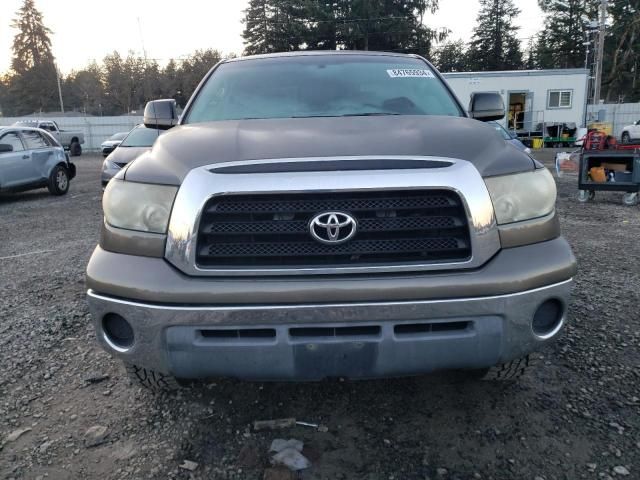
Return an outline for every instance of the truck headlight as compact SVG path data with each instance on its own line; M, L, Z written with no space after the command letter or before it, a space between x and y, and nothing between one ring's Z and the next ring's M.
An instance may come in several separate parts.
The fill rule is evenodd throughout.
M107 184L103 197L103 209L106 222L114 227L132 230L156 233L166 233L172 205L179 187L129 182L113 179Z
M485 182L489 191L494 207L496 217L498 224L506 224L545 216L554 210L557 195L555 182L551 174L545 167L531 172L506 175L502 176L485 178Z

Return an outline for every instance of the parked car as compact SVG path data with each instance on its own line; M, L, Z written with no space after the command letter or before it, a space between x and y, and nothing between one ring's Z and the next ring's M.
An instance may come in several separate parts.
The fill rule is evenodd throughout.
M259 380L316 380L328 377L364 378L414 375L445 369L469 369L479 377L501 380L518 378L532 363L532 353L558 338L564 327L576 262L569 245L562 237L555 209L557 186L545 166L507 144L485 122L505 117L504 102L498 93L474 92L468 109L461 105L437 70L420 56L391 53L330 51L264 55L221 61L209 72L194 93L179 121L173 100L151 102L144 110L144 124L154 128L173 128L107 184L103 197L104 220L101 237L87 267L88 300L100 345L124 362L133 380L151 388L173 388L184 380L223 376Z
M111 178L115 175L130 162L145 152L151 149L152 145L163 131L153 128L148 128L143 125L139 125L132 129L127 135L117 148L104 160L102 168L101 181L104 188Z
M501 135L504 140L513 145L520 150L528 154L531 154L531 149L523 144L514 133L510 131L503 127L500 123L496 122L487 122L493 126L496 131Z
M84 134L79 131L60 130L55 121L37 120L24 120L13 123L15 126L19 126L35 128L39 128L46 131L51 135L67 150L68 150L71 156L80 156L82 153L82 149L81 145L84 144Z
M574 144L574 146L578 147L582 147L584 143L586 137L589 131L588 128L584 127L579 127L576 132L575 136L576 140Z
M636 141L640 141L640 119L631 125L625 126L622 133L621 138L622 143L628 144Z
M108 139L101 143L101 150L104 157L108 156L112 152L120 145L122 141L130 132L119 132L109 137Z
M70 180L75 177L76 170L75 165L70 162L62 146L47 132L33 128L13 126L14 127L0 127L0 191L22 191L46 187L55 195L62 195L68 192Z

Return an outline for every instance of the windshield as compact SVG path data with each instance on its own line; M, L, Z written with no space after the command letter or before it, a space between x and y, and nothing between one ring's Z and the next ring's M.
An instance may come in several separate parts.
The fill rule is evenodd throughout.
M120 141L124 139L128 134L130 132L120 132L122 133L117 133L108 138L107 141Z
M131 131L120 145L120 147L151 147L155 141L162 132L155 129L143 127L137 127Z
M184 124L224 120L311 117L329 117L371 115L424 115L463 116L463 112L445 86L424 61L411 57L336 55L310 55L236 61L220 65L199 92L188 112Z

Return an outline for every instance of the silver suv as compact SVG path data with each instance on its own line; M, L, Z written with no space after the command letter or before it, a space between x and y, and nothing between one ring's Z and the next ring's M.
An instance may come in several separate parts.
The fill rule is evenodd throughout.
M61 145L48 132L35 128L15 126L11 127L0 127L0 192L14 191L22 191L46 187L53 195L62 195L68 192L70 180L74 178L76 171L75 165L70 162Z
M226 60L215 66L201 83L178 121L172 101L152 101L145 110L145 125L161 129L179 124L157 140L153 148L118 173L104 191L104 231L87 268L88 298L100 345L124 362L133 379L153 388L175 388L183 380L222 376L266 380L316 380L328 377L358 378L415 375L442 369L465 369L494 380L516 378L530 364L530 354L557 338L564 325L576 262L569 246L561 236L555 209L556 187L550 172L528 155L505 142L493 127L481 122L504 117L504 105L498 94L474 93L468 113L433 66L419 56L368 52L300 52Z

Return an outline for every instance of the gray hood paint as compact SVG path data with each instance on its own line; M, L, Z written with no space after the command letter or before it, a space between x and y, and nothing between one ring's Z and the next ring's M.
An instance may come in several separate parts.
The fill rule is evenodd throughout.
M535 168L532 158L505 142L495 129L478 121L461 117L415 116L374 116L370 117L306 118L226 121L183 125L175 127L156 141L152 151L142 156L125 171L126 180L179 186L188 172L197 167L224 162L263 159L379 155L432 156L466 160L474 164L483 177L501 175L531 170Z

